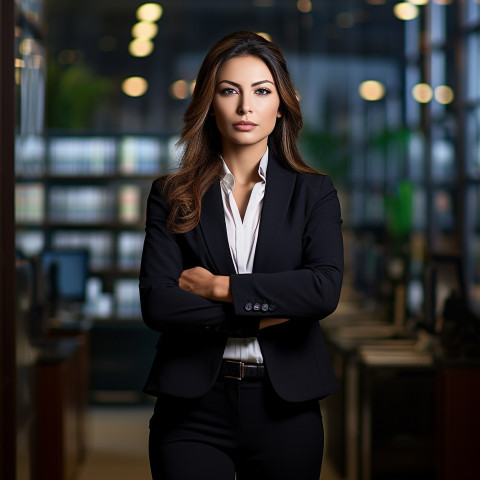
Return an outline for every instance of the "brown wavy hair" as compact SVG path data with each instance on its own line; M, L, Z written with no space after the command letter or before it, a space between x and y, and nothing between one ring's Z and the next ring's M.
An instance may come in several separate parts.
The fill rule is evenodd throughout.
M200 68L191 101L184 115L184 127L178 144L184 148L179 171L166 177L164 181L165 195L170 208L167 226L173 233L185 233L192 230L200 221L202 198L211 185L220 179L223 172L221 153L221 140L215 119L210 113L214 96L219 68L229 59L240 56L254 56L264 61L273 76L280 100L280 116L268 140L269 148L286 167L298 172L307 173L318 173L314 169L305 163L298 151L296 143L302 124L302 116L297 95L289 75L286 62L279 48L273 43L253 32L239 31L224 37L209 50Z

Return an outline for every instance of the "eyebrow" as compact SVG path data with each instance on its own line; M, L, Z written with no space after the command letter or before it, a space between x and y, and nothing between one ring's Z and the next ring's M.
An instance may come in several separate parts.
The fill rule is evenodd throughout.
M235 82L228 80L222 80L217 83L217 86L222 83L227 83L232 85L238 88L241 88L241 85ZM252 87L257 86L264 83L269 83L275 86L275 85L272 81L265 79L266 80L262 80L252 83L251 85Z

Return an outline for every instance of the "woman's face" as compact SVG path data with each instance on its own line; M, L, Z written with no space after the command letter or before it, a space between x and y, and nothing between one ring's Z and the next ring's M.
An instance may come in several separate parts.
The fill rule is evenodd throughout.
M218 72L218 77L212 107L216 119L216 123L221 135L223 148L234 148L264 143L266 148L268 137L275 127L277 118L281 116L279 112L280 101L273 77L267 65L260 59L254 56L244 56L233 58L225 62Z

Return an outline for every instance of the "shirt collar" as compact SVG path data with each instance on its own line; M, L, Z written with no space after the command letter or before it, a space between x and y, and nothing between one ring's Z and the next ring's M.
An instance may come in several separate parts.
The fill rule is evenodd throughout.
M220 182L222 187L226 193L230 193L234 190L235 186L235 180L233 175L230 171L227 165L222 157L224 175ZM258 173L263 182L266 184L266 174L268 163L268 145L266 151L262 157L260 161L258 169Z

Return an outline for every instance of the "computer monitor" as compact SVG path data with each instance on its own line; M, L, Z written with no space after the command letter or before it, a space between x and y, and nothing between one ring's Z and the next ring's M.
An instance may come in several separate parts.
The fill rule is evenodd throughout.
M47 280L47 298L54 303L76 303L85 301L86 287L88 272L89 254L87 250L46 250L41 253L41 260L43 271Z

